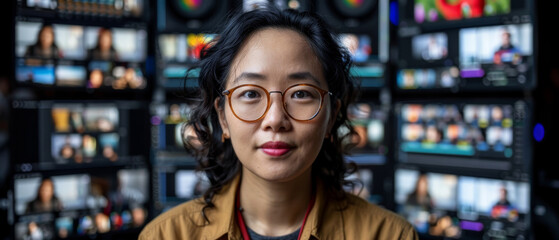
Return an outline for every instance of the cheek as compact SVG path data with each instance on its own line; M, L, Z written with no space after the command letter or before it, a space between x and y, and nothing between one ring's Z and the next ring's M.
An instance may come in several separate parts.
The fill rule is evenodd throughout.
M328 118L325 113L322 117L314 119L312 121L305 123L300 123L296 134L297 134L301 140L303 144L310 146L313 148L320 149L324 140L327 131L328 123Z
M225 119L228 130L223 132L228 132L232 140L242 141L248 143L249 137L253 136L258 129L257 124L252 124L243 122L240 120L233 114L228 106L225 106Z

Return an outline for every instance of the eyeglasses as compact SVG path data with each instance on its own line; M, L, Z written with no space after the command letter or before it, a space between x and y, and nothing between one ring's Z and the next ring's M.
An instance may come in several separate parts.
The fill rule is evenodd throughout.
M270 94L274 93L278 93L282 95L282 105L288 116L297 121L306 121L311 120L317 116L323 105L325 94L332 95L332 93L310 84L300 84L292 85L283 91L268 91L264 88L260 86L251 84L245 84L223 91L222 94L228 97L230 107L234 115L239 119L246 122L254 122L262 119L270 108L271 105Z

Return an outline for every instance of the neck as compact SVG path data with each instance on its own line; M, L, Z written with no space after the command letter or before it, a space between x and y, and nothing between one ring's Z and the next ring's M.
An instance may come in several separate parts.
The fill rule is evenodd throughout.
M286 182L270 182L260 178L244 168L243 171L240 188L240 204L243 209L242 215L247 226L255 232L264 236L280 236L289 234L300 228L311 199L312 187L311 171L310 169L299 177L293 180Z

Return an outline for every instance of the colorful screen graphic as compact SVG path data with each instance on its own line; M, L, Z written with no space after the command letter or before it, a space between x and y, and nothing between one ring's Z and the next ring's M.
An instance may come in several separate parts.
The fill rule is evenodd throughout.
M506 14L510 12L511 8L510 0L415 0L414 13L414 18L417 23L434 22L448 20L456 20L472 18L476 18L495 15Z

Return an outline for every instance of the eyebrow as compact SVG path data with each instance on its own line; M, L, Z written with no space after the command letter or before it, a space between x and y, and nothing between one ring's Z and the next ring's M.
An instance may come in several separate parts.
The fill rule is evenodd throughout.
M241 80L243 79L252 80L265 80L266 78L266 76L261 74L248 72L244 72L241 74L233 80L233 84L235 84Z
M312 80L316 85L321 86L321 82L314 75L309 72L295 72L297 73L292 73L288 75L288 79L293 80ZM249 72L244 72L241 74L233 80L233 84L235 84L240 81L244 79L251 80L266 80L267 78L265 75L257 73Z
M289 74L288 78L290 79L297 80L312 80L316 85L321 86L321 82L313 75L309 72L297 72L295 73Z

